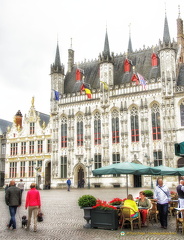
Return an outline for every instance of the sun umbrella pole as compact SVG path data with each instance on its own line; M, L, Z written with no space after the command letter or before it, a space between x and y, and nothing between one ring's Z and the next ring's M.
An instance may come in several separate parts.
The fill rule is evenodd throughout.
M128 174L126 174L126 183L127 193L127 197L128 195Z

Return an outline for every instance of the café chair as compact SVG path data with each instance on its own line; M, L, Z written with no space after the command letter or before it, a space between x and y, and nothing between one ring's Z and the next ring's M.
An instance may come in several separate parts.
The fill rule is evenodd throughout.
M176 231L178 232L180 228L182 230L182 234L184 234L184 210L179 210L178 212L177 210L176 217Z
M170 201L168 211L170 215L170 216L174 216L175 214L175 208L179 207L178 206L178 201L176 200L173 201L171 198L171 203Z
M121 230L123 227L124 226L130 225L131 227L131 231L133 231L134 224L135 225L137 225L140 230L141 226L140 212L139 214L139 212L135 212L132 208L124 206L122 207L121 208L121 223L122 221ZM136 217L131 217L132 212L134 213L132 214L138 213L138 216Z
M154 219L157 224L158 222L158 217L159 211L157 209L157 203L153 200L151 200L152 207L150 208L149 213L149 222L152 222Z

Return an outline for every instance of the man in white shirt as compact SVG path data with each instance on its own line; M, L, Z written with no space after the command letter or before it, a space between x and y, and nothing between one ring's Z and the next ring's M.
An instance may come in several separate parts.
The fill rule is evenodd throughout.
M157 206L159 213L160 221L161 225L161 229L162 228L166 229L167 228L167 224L168 208L168 204L170 200L170 192L167 186L165 185L163 185L163 181L162 179L158 179L158 186L156 186L154 193L154 198L156 202L157 200Z

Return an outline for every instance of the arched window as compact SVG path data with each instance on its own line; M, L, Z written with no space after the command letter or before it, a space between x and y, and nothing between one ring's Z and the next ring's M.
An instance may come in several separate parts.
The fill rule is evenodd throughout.
M119 122L118 111L116 110L115 109L112 113L112 143L119 143Z
M159 140L161 139L161 135L160 120L160 115L159 108L158 104L154 104L152 107L151 112L152 110L152 128L153 140Z
M138 112L136 108L134 106L131 111L131 141L134 142L138 142L139 140L139 129L138 116Z
M61 122L61 148L63 148L67 147L67 118L66 117L62 117Z
M80 114L77 118L77 146L83 146L83 116L81 115Z
M180 112L181 122L181 126L184 126L184 100L183 100L180 106Z
M101 144L101 123L100 114L98 113L96 113L94 117L94 144L96 145Z

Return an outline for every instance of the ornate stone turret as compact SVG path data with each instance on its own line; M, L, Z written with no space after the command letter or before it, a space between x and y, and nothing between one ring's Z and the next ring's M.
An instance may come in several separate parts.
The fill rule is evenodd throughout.
M72 37L71 39L71 46L69 50L68 48L68 72L71 72L74 64L74 50L72 48Z

